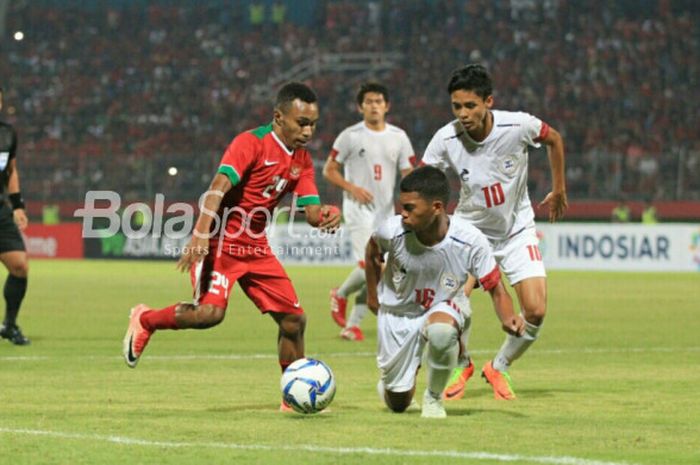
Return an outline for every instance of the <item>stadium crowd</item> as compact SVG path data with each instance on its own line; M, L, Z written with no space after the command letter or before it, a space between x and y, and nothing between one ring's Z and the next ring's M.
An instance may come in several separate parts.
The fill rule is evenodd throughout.
M232 135L270 120L269 102L256 100L252 89L309 57L331 52L401 52L401 66L378 76L393 91L390 121L406 130L420 156L435 130L451 117L445 83L451 69L468 62L484 62L495 76L496 108L529 110L559 130L566 140L569 195L572 200L609 198L700 199L700 134L697 130L700 110L700 3L681 0L635 0L576 2L561 0L382 0L359 2L348 0L308 0L301 14L293 1L197 2L193 0L142 2L63 2L47 0L10 3L0 44L0 82L5 90L5 117L20 130L20 169L29 173L22 183L26 199L45 201L80 201L88 189L114 189L130 200L152 199L155 192L164 192L169 200L193 200L207 183ZM338 131L360 119L354 107L355 77L339 72L321 73L308 79L321 100L321 120L312 150L320 168ZM531 195L540 199L550 187L545 152L531 152ZM13 40L13 33L22 30L25 39ZM176 177L166 173L170 166L179 168ZM332 197L339 198L339 192L326 185Z

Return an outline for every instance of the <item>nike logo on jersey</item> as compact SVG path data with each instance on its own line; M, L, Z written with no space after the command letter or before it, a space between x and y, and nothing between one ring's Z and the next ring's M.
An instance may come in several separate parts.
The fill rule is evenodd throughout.
M298 302L297 302L292 305L296 308L299 308L300 307L300 303Z
M275 161L265 160L264 163L265 166L271 166L279 163L279 161Z

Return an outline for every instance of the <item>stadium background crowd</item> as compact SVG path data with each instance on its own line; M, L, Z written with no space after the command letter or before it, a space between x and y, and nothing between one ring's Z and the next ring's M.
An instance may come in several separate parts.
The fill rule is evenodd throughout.
M116 190L127 200L150 200L159 191L170 201L194 201L207 184L227 144L235 133L266 123L270 118L269 101L254 92L300 63L322 55L361 52L398 53L397 67L375 73L393 91L390 121L406 130L420 156L435 130L451 118L445 80L453 68L468 62L484 62L495 76L496 108L530 111L557 128L566 140L569 199L700 200L700 92L700 3L689 0L629 0L577 2L562 0L380 0L364 2L348 0L263 1L123 0L92 2L45 0L0 2L0 81L5 89L5 118L19 130L24 198L44 202L81 202L87 190ZM321 121L311 149L319 171L339 130L359 120L353 101L357 83L369 75L330 69L307 77L321 99ZM530 185L532 199L541 199L550 187L545 152L531 153ZM340 192L323 181L318 183L324 197L339 203ZM25 39L15 41L13 34L21 29ZM179 168L176 176L167 174L170 166Z

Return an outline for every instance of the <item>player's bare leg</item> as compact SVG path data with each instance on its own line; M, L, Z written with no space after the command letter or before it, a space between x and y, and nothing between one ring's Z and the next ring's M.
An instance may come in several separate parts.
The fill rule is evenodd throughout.
M494 394L496 398L509 400L515 397L507 371L511 364L516 360L521 357L537 338L546 313L546 277L532 277L519 282L513 286L516 291L525 322L526 329L524 334L518 338L509 334L495 358L485 366L481 375L487 379L494 389Z
M401 413L407 410L411 404L415 393L415 383L411 390L403 392L395 392L386 390L380 380L383 393L383 399L388 408L397 413Z
M291 363L300 358L304 357L304 334L306 322L306 318L305 314L294 314L275 312L269 313L279 326L278 337L278 358L281 370L284 371ZM282 399L279 409L282 412L293 412L292 408Z
M304 357L304 334L306 322L306 314L295 314L275 312L270 312L271 316L275 320L279 327L278 338L278 353L280 364L283 369L297 359Z
M21 304L26 292L28 272L28 263L26 251L16 251L11 251L0 254L0 260L7 269L9 273L4 286L3 292L6 303L6 313L2 326L0 326L0 337L7 339L12 343L16 345L26 345L30 344L30 340L24 336L16 323L17 316L19 312Z
M208 329L221 323L225 316L225 309L210 304L196 305L189 303L180 303L175 306L175 321L177 325L177 329Z
M154 332L163 329L206 329L218 325L224 318L226 309L209 304L196 305L191 303L179 303L160 310L154 310L142 304L138 305L131 309L130 323L123 341L123 352L127 365L132 368L136 366L140 357Z

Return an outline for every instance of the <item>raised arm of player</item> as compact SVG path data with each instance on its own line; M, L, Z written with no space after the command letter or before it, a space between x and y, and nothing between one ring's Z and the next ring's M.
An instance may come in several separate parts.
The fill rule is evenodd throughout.
M379 308L378 293L377 289L380 279L383 259L383 255L379 246L374 238L370 238L367 244L365 252L365 273L366 279L367 305L370 310L376 315Z
M341 163L335 160L332 155L328 157L323 169L323 176L332 184L350 193L354 199L363 204L371 203L373 201L373 197L371 193L363 188L347 181L343 176L341 172Z
M208 253L211 227L212 223L216 217L220 205L225 194L232 188L232 184L228 176L218 172L214 177L209 188L203 195L203 200L200 213L196 222L189 245L184 249L180 259L177 264L177 269L187 273L193 264L199 261Z
M491 296L494 306L495 311L502 325L502 329L506 332L513 335L518 336L522 335L525 330L525 324L523 319L520 315L516 315L513 308L513 303L511 297L507 292L500 278L498 283L488 291Z
M561 218L568 206L566 191L565 176L565 165L564 146L562 137L557 131L550 127L548 132L541 142L545 144L547 149L551 172L552 180L552 191L548 193L544 199L539 205L548 207L549 211L549 221L554 222Z
M17 194L20 192L19 174L16 165L16 159L12 158L10 161L8 167L9 176L7 189L8 195ZM13 211L13 218L19 230L21 231L25 230L28 224L28 219L24 208L15 208Z

